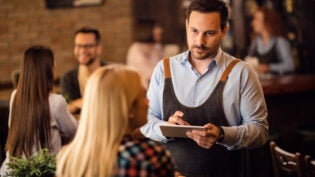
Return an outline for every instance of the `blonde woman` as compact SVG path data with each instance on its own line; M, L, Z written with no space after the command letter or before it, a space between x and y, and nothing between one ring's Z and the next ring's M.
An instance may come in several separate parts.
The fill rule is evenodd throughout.
M174 176L173 163L169 153L163 147L152 141L146 140L135 140L131 138L130 134L136 129L143 125L147 122L147 116L148 102L146 98L145 90L141 83L140 75L134 70L127 66L119 65L110 65L99 69L93 74L88 81L85 93L80 122L77 133L73 141L61 150L57 157L57 170L56 175L59 177L93 177L124 176Z

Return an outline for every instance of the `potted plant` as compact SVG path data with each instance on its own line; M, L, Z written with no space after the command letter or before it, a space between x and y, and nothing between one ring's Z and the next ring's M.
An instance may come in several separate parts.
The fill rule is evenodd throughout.
M53 177L55 176L56 162L55 155L51 154L47 149L40 149L40 151L35 155L29 158L21 157L22 158L12 157L10 161L10 162L7 163L8 168L8 172L6 173L5 177Z

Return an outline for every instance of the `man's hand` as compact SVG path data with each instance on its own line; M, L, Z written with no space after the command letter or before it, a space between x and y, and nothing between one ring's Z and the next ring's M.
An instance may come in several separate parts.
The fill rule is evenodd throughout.
M190 125L190 124L182 119L184 115L184 113L180 111L176 111L173 115L169 117L168 122L170 124L185 125Z
M208 129L206 131L196 130L190 131L186 133L187 136L193 140L200 146L206 149L210 149L218 140L218 139L220 136L220 131L218 127L212 124L209 123L204 126Z

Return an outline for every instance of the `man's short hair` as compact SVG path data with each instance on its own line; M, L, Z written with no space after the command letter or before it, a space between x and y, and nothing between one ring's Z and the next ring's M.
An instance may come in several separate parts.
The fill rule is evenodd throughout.
M99 31L95 28L90 27L86 26L81 28L77 30L76 29L74 36L75 36L79 33L83 33L85 34L90 33L94 34L96 43L99 44L100 42L101 37Z
M220 0L193 0L190 4L186 12L186 17L189 22L190 15L192 11L197 11L203 13L215 12L219 12L220 13L221 23L221 29L224 29L225 25L226 26L229 14L228 8L225 2L224 2Z

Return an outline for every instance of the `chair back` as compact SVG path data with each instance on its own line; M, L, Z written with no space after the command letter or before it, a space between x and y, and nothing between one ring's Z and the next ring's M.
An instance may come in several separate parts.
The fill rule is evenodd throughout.
M306 155L305 158L305 164L307 175L307 177L315 177L315 160L311 160L311 157L308 155Z
M285 150L281 148L273 141L271 141L270 144L270 150L272 158L274 174L274 177L278 177L286 175L291 176L302 177L306 177L306 171L304 165L304 156L301 154L297 152L298 153L292 153Z

